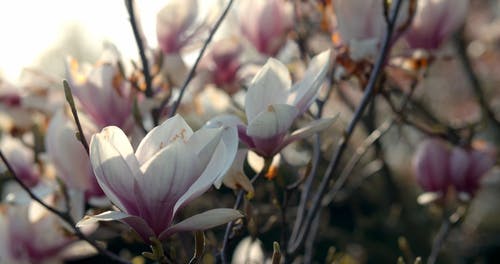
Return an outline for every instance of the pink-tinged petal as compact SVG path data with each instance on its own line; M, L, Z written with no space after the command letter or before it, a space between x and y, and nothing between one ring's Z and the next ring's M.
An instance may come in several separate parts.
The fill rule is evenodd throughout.
M174 214L178 209L183 207L185 204L201 195L210 188L212 184L216 181L228 170L231 163L226 161L226 159L234 160L234 154L231 158L227 152L226 154L226 147L222 139L222 129L216 129L202 128L195 133L188 143L187 148L198 151L197 161L203 169L201 173L197 175L197 179L182 196L175 205L174 210ZM201 150L198 146L202 146Z
M438 1L428 0L420 0L417 4L417 9L411 25L404 35L405 39L411 48L416 49L427 49L431 50L436 49L456 30L464 23L469 4L469 0L442 0Z
M92 137L90 145L90 160L99 185L110 200L123 211L132 214L136 215L138 210L135 198L134 193L135 178L137 177L131 169L125 159L115 147L109 143L105 135L99 132Z
M299 129L295 131L288 137L284 140L282 148L294 141L309 137L310 136L317 132L319 132L329 127L335 122L339 115L336 115L335 117L316 120L310 123L306 126Z
M161 234L160 235L159 239L162 240L167 238L171 235L178 232L189 231L204 230L212 228L229 222L245 216L237 210L226 208L220 208L218 209L213 209L190 217L172 226Z
M300 113L305 112L314 101L317 97L318 91L322 84L329 69L331 53L329 49L317 55L312 59L302 80L294 85L292 88L292 92L288 99L288 103L294 105L298 108Z
M25 146L19 139L12 137L8 134L3 134L5 135L1 135L0 142L0 149L4 152L6 157L9 161L17 177L19 177L23 183L30 187L34 187L39 183L40 179L40 174L35 162L34 157L32 150ZM6 169L2 164L0 167L0 173L3 173L3 170Z
M170 225L174 214L173 208L178 199L183 195L198 178L201 174L203 169L195 152L191 148L186 148L183 142L174 142L162 150L146 162L141 168L144 173L144 177L138 179L138 185L141 193L140 198L143 203L141 210L142 217L146 220L154 231L158 234Z
M425 191L436 192L446 192L450 184L449 167L449 163L450 151L447 146L442 140L436 139L429 139L420 144L414 157L413 166L417 181Z
M186 140L190 138L193 133L192 129L189 126L181 116L177 114L173 117L168 119L159 126L152 129L144 138L140 143L135 154L140 164L143 164L159 151L163 148L167 146L172 142L178 139Z
M253 138L268 138L282 134L288 131L298 114L298 109L294 106L289 105L285 104L276 104L274 105L269 105L251 121L249 123L246 131L247 135Z
M142 218L117 211L107 211L100 214L92 216L86 216L75 225L80 228L85 226L94 224L98 222L105 221L103 222L110 221L119 221L124 223L130 227L138 233L144 241L145 243L149 243L151 237L155 237L154 233L148 225Z
M462 190L466 185L468 171L471 164L470 157L469 159L469 154L466 150L461 147L455 147L450 151L449 166L449 172L450 178L453 183L457 189Z
M76 138L75 134L76 128L63 111L58 111L51 120L46 134L45 141L46 151L50 159L54 164L59 176L65 183L68 187L84 191L90 196L103 196L102 189L98 186L96 178L93 172L89 157L80 141ZM91 133L93 129L86 127L82 121L83 129Z
M245 110L248 122L251 122L262 110L267 108L269 105L286 103L286 102L291 84L290 74L286 66L276 59L270 58L254 78L248 90L245 100Z
M480 178L494 166L495 162L495 155L491 153L487 152L483 150L471 150L470 156L471 164L471 173L475 179L479 181Z
M169 2L165 7L161 9L157 16L157 36L160 47L165 54L169 54L179 52L189 39L189 34L185 33L194 22L195 22L198 11L197 0L175 0Z

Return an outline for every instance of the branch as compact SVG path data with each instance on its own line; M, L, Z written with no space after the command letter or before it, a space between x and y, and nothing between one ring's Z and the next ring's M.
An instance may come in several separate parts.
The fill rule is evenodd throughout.
M135 15L134 6L133 0L125 0L125 4L130 17L130 21L134 36L139 52L141 60L142 66L142 70L144 78L146 85L145 95L149 98L153 97L152 80L149 68L149 63L145 53L143 38L142 38L140 30L137 24L137 20Z
M78 130L78 138L84 147L88 155L89 153L89 146L86 140L78 115L71 89L67 80L63 80L63 83L66 100L68 103L71 109L72 114Z
M169 114L169 118L170 117L174 116L181 102L186 89L190 82L193 78L195 74L196 69L200 61L208 46L219 27L222 22L225 18L234 0L229 0L227 5L223 12L218 19L211 30L208 37L200 51L196 60L194 64L190 70L180 90L179 97L175 102L172 109ZM158 113L162 113L168 102L169 96L162 101L158 110ZM159 119L160 114L158 114ZM154 120L157 121L159 120Z
M351 121L344 134L344 137L340 140L339 145L331 159L326 170L325 175L320 183L319 190L317 191L312 203L311 209L308 211L301 231L296 239L290 243L288 249L289 253L294 253L304 242L311 228L312 223L319 211L323 197L337 167L350 139L354 130L362 116L366 108L373 98L378 78L383 68L391 46L391 39L401 5L402 1L400 0L391 3L394 5L383 42L381 50L369 78L361 103L357 108Z

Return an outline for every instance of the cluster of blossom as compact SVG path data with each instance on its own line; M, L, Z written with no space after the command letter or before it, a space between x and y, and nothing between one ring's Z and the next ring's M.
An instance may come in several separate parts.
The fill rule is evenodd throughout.
M142 243L151 246L152 252L144 255L157 261L173 261L163 251L161 243L171 239L174 234L187 231L203 231L229 222L219 258L224 264L229 234L233 223L248 216L236 208L214 208L186 217L180 211L215 186L218 190L223 184L238 193L248 193L245 200L264 190L254 190L254 181L247 177L251 156L255 154L264 160L265 165L253 169L258 176L266 174L289 196L289 189L302 196L293 229L288 243L267 258L281 258L289 263L305 240L301 233L316 233L309 228L320 211L331 176L317 177L317 166L302 166L292 186L315 186L306 181L324 181L325 190L318 189L315 200L310 200L305 187L283 187L284 176L276 178L282 163L270 162L299 141L312 147L311 138L323 131L329 131L329 137L340 145L331 159L323 147L316 149L320 156L308 157L310 165L332 159L325 170L335 169L366 106L362 102L384 93L372 93L381 75L376 69L377 62L384 68L399 67L405 71L405 77L397 76L388 81L397 84L419 79L420 67L407 67L407 62L415 62L414 51L424 50L434 58L446 42L464 23L469 4L467 0L336 0L311 3L280 0L241 0L234 4L235 8L225 20L225 33L213 35L219 24L209 15L200 18L199 0L173 0L157 13L157 29L158 50L142 47L143 64L128 72L116 48L108 47L95 65L80 65L74 58L68 58L65 65L66 105L62 89L52 89L53 83L35 79L36 85L17 88L5 82L0 83L1 130L0 147L3 162L2 203L0 210L0 263L50 263L77 256L89 256L102 249L80 239L97 235L104 222L119 221L132 229ZM481 179L495 164L495 153L467 145L457 146L454 134L445 139L420 140L414 159L414 176L424 191L444 196L452 188L471 197L477 193ZM322 108L329 99L318 99L331 93L332 85L348 79L355 80L366 92L358 105L346 133L335 136L332 128L338 112ZM265 257L260 245L257 254L242 241L233 256L233 263L245 263L250 259L263 264ZM185 62L187 50L192 50L208 34L217 39L208 44L208 51L192 66ZM402 59L383 54L385 47L402 50L410 55ZM436 136L434 131L421 128L426 136ZM411 90L399 89L411 97L414 86ZM314 43L313 33L323 38ZM29 190L30 197L18 184ZM132 2L128 11L134 13ZM138 42L146 43L139 35ZM289 239L277 238L282 243Z

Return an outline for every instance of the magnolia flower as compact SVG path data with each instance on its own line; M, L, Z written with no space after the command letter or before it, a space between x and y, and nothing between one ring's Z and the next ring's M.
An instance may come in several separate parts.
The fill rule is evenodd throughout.
M40 173L35 161L34 152L25 145L18 139L14 138L7 134L2 134L0 140L0 148L5 155L16 175L21 181L29 187L33 187L39 183L40 179ZM0 168L0 172L4 172L1 163Z
M380 43L386 31L387 27L384 15L383 4L384 0L333 0L333 4L337 22L337 31L341 38L342 43L349 46L351 58L356 61L368 57L373 57L378 52ZM396 28L402 25L407 19L408 13L407 1L403 1L403 3L398 14ZM397 37L396 35L393 39L394 41Z
M123 131L116 127L107 127L92 137L90 145L90 159L99 184L109 199L118 207L121 211L110 211L94 216L88 217L80 222L79 226L98 221L119 220L130 226L147 242L152 238L164 239L177 232L191 230L201 230L213 227L241 217L241 213L235 210L222 208L210 210L193 216L177 224L173 224L174 217L178 210L195 198L202 194L227 171L234 157L226 150L234 148L224 144L228 142L237 142L237 139L223 140L223 128L203 128L193 133L182 117L176 115L150 131L140 143L134 155L133 149Z
M117 63L118 55L111 50L106 50L102 57L101 61L93 67L85 65L84 69L80 69L76 60L69 58L66 65L67 77L72 89L73 93L80 103L86 114L88 114L94 123L100 128L111 125L115 125L124 128L129 129L133 125L132 114L133 91L128 83L124 80Z
M410 27L405 33L404 37L409 46L414 49L418 48L431 50L436 49L455 31L461 26L464 22L468 7L469 1L467 0L419 0L417 3L417 10Z
M164 54L179 53L180 49L186 45L191 39L196 31L190 30L196 20L198 13L198 5L197 0L175 0L169 2L165 7L161 9L157 15L157 36L160 47Z
M239 7L240 27L243 34L255 48L259 52L266 55L273 56L277 54L286 41L286 35L293 25L292 10L290 4L282 0L244 0Z
M243 48L240 42L233 38L223 39L215 42L211 49L204 58L200 64L200 73L206 72L208 81L213 83L218 87L230 94L234 94L239 90L238 79L238 71L241 66L240 56Z
M288 131L297 117L305 112L314 101L328 69L330 58L330 51L326 51L313 58L302 80L292 86L289 70L279 61L271 57L251 82L245 100L246 125L234 117L225 121L238 126L240 139L248 145L250 149L264 157L272 157L291 142L308 136L333 124L334 118L323 119L315 121L304 127L288 135Z
M104 194L98 184L90 163L90 160L82 144L77 138L75 134L76 130L74 122L70 121L63 111L59 111L54 116L49 124L45 139L45 145L47 154L58 172L58 175L69 188L84 192L87 198L101 196ZM93 134L97 129L87 122L84 115L80 115L80 120L84 131L89 135Z
M34 201L28 199L29 203L25 204L5 205L0 213L0 263L63 263L64 259L76 256L70 252L70 248L83 246L87 242L79 242L70 234L70 230L66 229L60 218L49 212ZM80 250L79 256L94 253L89 251L87 246L82 253ZM53 204L53 199L45 199L47 203Z

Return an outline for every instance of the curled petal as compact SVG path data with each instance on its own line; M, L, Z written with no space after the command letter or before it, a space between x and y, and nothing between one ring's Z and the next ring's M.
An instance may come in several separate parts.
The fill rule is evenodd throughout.
M212 228L216 226L221 225L245 216L237 210L226 208L220 208L218 209L213 209L190 217L184 220L179 223L172 226L159 235L159 239L162 240L177 232L188 231L204 230Z
M286 103L288 95L288 91L291 85L291 81L288 69L278 60L270 58L252 81L251 85L248 89L248 92L245 99L245 110L248 122L251 122L262 110L267 108L269 105Z

